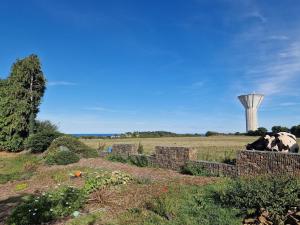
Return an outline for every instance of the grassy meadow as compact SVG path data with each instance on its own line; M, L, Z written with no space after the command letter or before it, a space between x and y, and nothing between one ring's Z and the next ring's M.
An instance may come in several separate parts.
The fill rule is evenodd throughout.
M193 147L197 149L198 155L198 159L210 161L215 161L222 162L226 159L234 159L237 151L245 148L245 145L257 139L257 137L239 136L213 136L209 137L173 137L151 138L137 138L115 139L81 139L84 143L93 148L98 148L99 145L105 145L105 148L114 145L112 144L121 143L135 144L142 143L145 153L150 153L154 151L154 147L159 145L162 146L176 146Z

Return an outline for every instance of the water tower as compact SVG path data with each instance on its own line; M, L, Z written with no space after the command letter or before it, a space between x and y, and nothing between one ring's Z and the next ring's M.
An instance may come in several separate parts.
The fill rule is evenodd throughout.
M237 96L245 108L246 120L246 130L247 132L252 130L253 131L257 130L258 126L257 111L260 105L264 98L264 95L260 94L249 94L245 95Z

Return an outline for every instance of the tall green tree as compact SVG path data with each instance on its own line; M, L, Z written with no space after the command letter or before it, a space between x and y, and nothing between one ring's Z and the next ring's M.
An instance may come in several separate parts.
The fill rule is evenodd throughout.
M13 65L5 86L3 93L4 98L1 101L3 105L3 123L0 127L0 145L10 151L15 151L22 150L25 139L29 136L29 134L34 132L35 126L35 119L38 112L40 103L45 91L46 85L45 87L46 81L41 68L40 61L37 55L31 55L21 60L17 60Z

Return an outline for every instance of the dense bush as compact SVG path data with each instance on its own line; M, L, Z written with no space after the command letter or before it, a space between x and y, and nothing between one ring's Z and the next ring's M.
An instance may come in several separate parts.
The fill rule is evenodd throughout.
M271 129L273 133L286 132L290 132L290 129L286 127L278 126L273 126Z
M273 220L280 218L283 218L286 214L292 207L299 206L300 200L299 198L300 194L300 189L299 182L295 178L283 176L261 176L263 177L244 178L240 178L232 182L226 190L220 194L220 199L223 204L228 206L232 206L236 208L243 209L247 212L252 212L258 211L262 208L266 209L270 213Z
M30 149L32 153L40 153L46 151L49 146L51 145L52 141L60 136L61 136L61 134L57 132L48 132L42 131L44 132L41 132L30 135L25 144L26 149Z
M110 154L105 158L108 160L114 162L128 163L128 159L125 158L119 155L115 154Z
M298 126L293 126L291 129L291 133L295 135L296 137L300 137L300 125L296 125Z
M53 153L46 156L45 160L47 164L52 165L56 164L57 165L65 165L75 163L79 161L80 159L80 157L75 153L66 148L61 146L60 149L61 150L56 151Z
M27 200L23 203L15 208L9 218L6 224L13 225L23 225L40 224L45 223L57 218L63 217L69 215L73 212L81 207L85 200L85 196L82 191L75 188L69 187L65 187L58 190L52 192L46 193L40 196L32 196Z
M96 150L89 147L83 143L78 140L77 138L70 136L63 136L56 138L51 144L46 153L48 154L52 154L58 151L61 146L68 148L71 151L79 155L79 157L88 158L93 158L98 157L98 153Z
M51 121L47 120L44 121L36 120L35 125L35 133L42 133L44 132L55 133L59 132L58 129L57 125L53 124Z
M181 168L181 173L189 175L200 176L213 176L213 174L212 174L208 171L202 166L198 165L194 163L187 163L186 165Z
M261 136L265 135L268 131L267 129L263 127L259 127L257 130L253 131L252 130L248 131L246 135L251 136Z
M149 166L149 161L147 156L143 155L133 155L129 157L129 162L134 165L140 167L145 167Z
M147 156L143 155L132 155L127 158L125 158L119 155L113 154L111 154L107 156L106 159L115 162L127 163L140 167L145 167L149 166L149 162Z

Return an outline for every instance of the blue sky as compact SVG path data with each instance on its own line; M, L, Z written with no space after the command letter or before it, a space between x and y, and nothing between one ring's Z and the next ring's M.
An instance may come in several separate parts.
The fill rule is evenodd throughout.
M247 0L167 0L163 1L127 0L94 1L64 0L29 0L25 1L3 0L0 6L0 75L3 79L9 74L10 68L15 59L24 57L32 53L38 54L41 59L44 73L48 81L48 85L39 116L40 119L48 119L59 125L62 131L70 133L102 133L150 130L163 130L179 132L204 132L208 130L228 132L245 130L244 109L237 99L237 95L251 92L262 93L266 95L259 112L260 125L269 128L273 125L291 126L300 123L300 0L267 0L263 1Z

